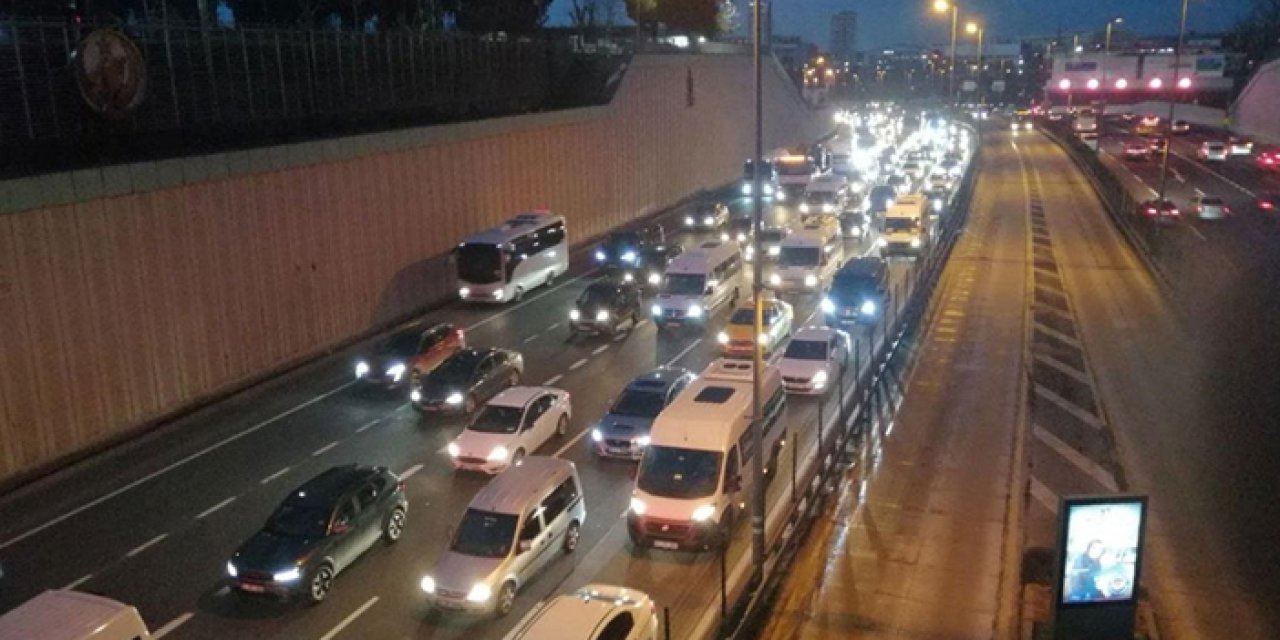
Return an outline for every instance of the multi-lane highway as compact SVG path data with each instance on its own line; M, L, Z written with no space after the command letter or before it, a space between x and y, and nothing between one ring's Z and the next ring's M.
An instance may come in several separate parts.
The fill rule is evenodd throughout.
M572 393L573 419L567 435L553 439L539 453L575 461L584 481L588 514L579 551L560 559L522 591L512 614L501 620L430 616L417 585L444 547L456 520L486 478L454 473L443 447L462 427L461 420L418 416L399 393L373 392L352 383L352 354L340 352L266 385L204 409L135 442L57 474L6 498L0 506L0 611L10 608L47 588L71 587L100 593L137 606L150 626L173 638L234 638L500 637L535 602L594 580L648 589L660 606L671 608L673 637L688 637L696 626L717 622L719 567L715 553L634 552L626 539L624 514L632 487L631 464L596 459L584 438L625 382L658 364L699 371L719 354L715 335L725 322L723 309L700 331L660 333L651 321L614 339L569 339L566 313L592 277L584 255L575 255L575 269L555 286L504 307L451 306L429 314L422 323L451 322L465 330L469 344L501 346L521 351L527 366L522 383L556 386ZM410 502L409 523L398 545L377 547L339 577L329 599L315 607L238 595L228 588L224 566L231 552L253 532L291 489L329 466L352 462L383 465L402 475ZM812 452L818 400L793 398L788 413L789 447ZM749 552L748 527L741 519L726 564L740 568ZM815 321L816 296L795 298L797 327ZM874 250L875 236L845 242L847 255L862 255ZM892 268L892 287L905 289L905 265ZM769 502L780 500L788 485L778 480L769 487ZM865 365L869 336L856 334ZM667 228L676 227L684 211L668 213ZM831 417L837 398L829 395L823 415ZM791 460L785 456L778 478L788 478ZM700 238L684 237L687 246Z

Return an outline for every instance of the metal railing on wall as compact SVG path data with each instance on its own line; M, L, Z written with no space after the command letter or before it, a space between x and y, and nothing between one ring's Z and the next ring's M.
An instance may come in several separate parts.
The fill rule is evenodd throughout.
M146 74L145 98L131 111L106 119L87 106L77 81L77 46L99 26L58 22L0 21L0 153L12 160L16 150L35 148L34 142L109 148L113 144L134 145L140 137L156 134L181 134L189 140L226 135L253 145L252 131L275 134L292 129L330 136L351 125L377 126L379 118L392 114L416 115L420 124L607 102L609 79L625 60L621 54L576 52L569 38L499 38L451 33L392 30L377 32L264 28L203 28L197 25L153 23L114 26L140 51Z

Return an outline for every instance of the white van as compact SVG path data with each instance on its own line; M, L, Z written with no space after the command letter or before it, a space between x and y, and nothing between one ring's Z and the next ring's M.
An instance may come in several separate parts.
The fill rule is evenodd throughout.
M898 198L886 212L884 220L884 231L879 241L881 256L886 257L893 255L921 255L929 243L929 228L927 216L928 198L923 194L912 194Z
M660 289L651 310L658 328L682 326L687 323L702 323L715 308L725 304L736 305L744 283L743 259L738 243L729 241L706 241L694 249L686 251L668 264Z
M641 458L627 516L628 532L635 547L669 549L704 549L727 545L733 530L733 523L751 491L753 455L757 455L752 417L752 375L754 364L748 360L722 358L715 361L672 403L659 414L652 427L650 443ZM763 408L763 448L767 473L773 470L784 442L786 397L778 367L766 364L762 374Z
M455 531L447 549L437 560L431 572L421 579L420 586L430 606L436 609L469 613L494 613L500 616L510 612L517 592L530 580L558 558L577 549L586 513L581 481L573 463L554 457L528 456L497 476L474 496Z
M150 640L152 636L135 607L100 596L67 590L47 590L0 617L0 639L30 640Z
M832 226L838 231L837 218L826 216L832 223L822 220L814 220L783 240L773 272L767 278L767 286L778 291L819 291L823 283L829 281L844 261L843 245L837 233L832 233Z
M849 195L848 190L848 181L845 176L833 174L823 174L813 178L805 189L805 193L798 207L800 214L836 214L843 210Z

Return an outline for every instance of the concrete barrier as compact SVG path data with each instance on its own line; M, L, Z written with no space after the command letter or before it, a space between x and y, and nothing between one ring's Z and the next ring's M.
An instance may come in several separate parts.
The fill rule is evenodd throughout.
M1272 144L1280 144L1280 116L1277 112L1277 107L1280 103L1280 60L1274 60L1262 66L1255 74L1230 108L1233 128L1241 133Z
M459 238L523 210L544 206L568 216L571 240L581 240L737 176L752 146L752 66L746 56L657 55L636 57L610 105L48 175L0 183L0 483L11 483L121 439L166 416L322 353L336 345L452 297L454 288L444 254ZM807 110L780 68L771 63L764 74L767 148L818 137L830 117Z

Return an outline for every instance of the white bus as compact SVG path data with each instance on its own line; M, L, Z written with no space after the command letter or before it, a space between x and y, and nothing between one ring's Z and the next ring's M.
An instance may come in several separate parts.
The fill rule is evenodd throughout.
M725 241L706 241L697 247L683 253L668 264L661 288L651 309L653 318L659 329L706 322L713 310L724 304L735 305L744 286L744 261L737 243Z
M810 217L803 228L790 235L782 242L774 271L768 276L767 286L778 291L809 292L819 291L824 283L830 280L843 262L843 245L838 234L838 219L834 216Z
M752 361L723 358L716 360L658 415L652 426L650 442L642 455L627 515L628 533L635 546L669 549L705 549L727 544L740 506L752 492L752 462L758 453L752 411ZM766 364L762 373L763 454L766 473L772 473L784 444L786 396L778 366Z
M567 272L569 264L569 245L564 217L547 212L520 213L497 227L466 238L454 251L455 265L459 296L464 301L489 302L503 302L520 299L527 292L538 286L549 284L557 277Z

